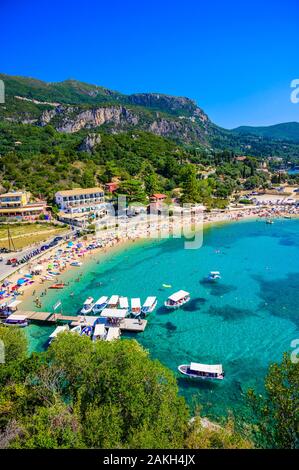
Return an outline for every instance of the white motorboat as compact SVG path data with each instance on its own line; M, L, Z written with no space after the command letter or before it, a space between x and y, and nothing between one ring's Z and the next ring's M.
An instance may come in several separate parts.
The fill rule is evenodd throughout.
M122 309L127 310L128 313L129 307L129 302L127 297L121 297L123 296L119 297L119 308Z
M105 339L107 340L105 341L112 341L120 338L120 336L121 332L119 327L109 327L108 330L107 335Z
M49 337L49 344L56 338L59 333L69 331L69 326L67 325L57 326L56 328Z
M140 298L132 298L131 301L131 311L130 309L131 314L135 317L138 317L141 313L141 303Z
M99 340L103 340L105 339L107 335L107 331L105 327L104 323L97 323L94 328L94 331L92 339L94 341Z
M95 302L93 308L93 312L96 314L101 312L107 305L108 297L106 296L102 296Z
M93 297L88 297L85 301L81 310L81 314L84 315L90 313L93 309L94 305L94 301Z
M156 308L157 304L157 297L153 296L148 296L150 297L147 297L142 307L141 312L142 314L146 315L152 312Z
M190 300L190 294L183 290L181 290L169 296L167 300L165 301L164 306L169 309L175 309L179 308L185 304Z
M187 376L191 378L202 379L221 380L224 378L224 374L223 369L221 364L211 365L196 363L191 362L190 364L184 364L179 366L178 369L182 374Z
M28 326L27 316L26 315L14 314L14 313L9 315L4 323L4 325L14 327L24 327Z
M217 281L217 280L221 279L221 276L219 271L211 271L208 276L207 279L208 281L213 282Z
M117 308L118 306L119 300L119 296L117 295L112 295L109 299L107 303L107 308Z

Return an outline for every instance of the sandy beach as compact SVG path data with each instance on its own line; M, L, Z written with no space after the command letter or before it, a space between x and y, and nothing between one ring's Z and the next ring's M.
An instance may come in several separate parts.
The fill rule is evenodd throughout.
M30 296L37 294L35 306L39 307L39 295L43 286L45 293L52 285L59 284L59 275L70 270L76 275L76 266L81 265L91 259L112 250L122 248L138 240L160 238L165 238L168 229L170 235L175 229L182 228L182 219L174 217L168 218L160 216L155 219L150 226L146 219L134 220L129 223L112 230L103 230L94 235L89 235L79 239L74 238L44 253L24 264L14 273L6 278L2 285L1 305L5 306L14 300L24 301ZM279 208L267 207L249 207L223 211L206 213L193 216L191 220L193 230L199 230L201 226L207 229L210 225L264 218L265 220L277 217L284 217L289 218L298 217L298 208Z

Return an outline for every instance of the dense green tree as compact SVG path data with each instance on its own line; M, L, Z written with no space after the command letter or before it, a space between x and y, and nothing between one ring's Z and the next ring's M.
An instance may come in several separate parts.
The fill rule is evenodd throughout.
M256 415L256 437L257 441L262 447L277 448L299 448L299 431L298 427L299 419L299 363L292 362L289 354L285 353L280 364L275 363L271 365L265 380L265 395L263 396L249 389L248 395L250 402Z

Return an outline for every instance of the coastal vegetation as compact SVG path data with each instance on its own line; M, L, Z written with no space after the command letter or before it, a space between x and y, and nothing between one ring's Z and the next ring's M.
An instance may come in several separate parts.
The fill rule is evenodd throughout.
M174 375L157 360L152 360L144 349L134 340L115 341L111 343L98 341L93 343L89 338L63 333L53 342L46 352L28 354L26 337L22 330L0 327L0 338L5 346L5 363L0 366L0 448L7 448L250 448L254 446L247 429L252 430L251 423L247 423L243 430L237 430L232 417L222 426L202 421L198 415L191 420L190 412L183 397L178 395L178 389ZM258 421L254 428L255 433L264 447L292 447L296 445L296 414L298 410L298 364L294 365L285 357L282 364L271 366L266 381L267 396L263 398L251 391L251 397L255 402L255 408L263 412L257 414Z
M225 151L209 151L188 149L166 138L143 132L130 132L113 135L105 133L99 133L100 141L91 152L80 150L80 144L84 138L84 132L72 134L59 133L52 126L38 127L21 124L0 123L0 155L1 185L6 191L15 188L27 189L35 195L47 198L49 204L53 204L53 198L56 191L73 187L91 187L105 184L115 177L121 182L118 193L128 195L130 201L145 202L147 197L156 192L163 192L172 197L176 196L177 187L182 191L184 202L202 202L211 207L224 207L232 193L243 188L261 187L266 184L266 177L258 172L258 159L249 157L243 162L236 161L234 152Z

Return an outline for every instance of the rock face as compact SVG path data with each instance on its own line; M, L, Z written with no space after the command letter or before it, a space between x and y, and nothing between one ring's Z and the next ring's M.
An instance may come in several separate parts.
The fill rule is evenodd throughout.
M205 143L207 131L210 121L203 111L196 107L192 101L182 98L182 100L187 100L189 106L195 106L192 116L177 116L161 117L161 113L156 111L146 114L139 111L135 111L126 106L104 106L82 110L82 107L60 105L53 109L44 111L40 118L39 124L42 126L49 124L53 125L58 132L73 133L77 132L83 129L92 129L100 127L104 125L109 126L109 131L113 133L121 132L136 128L144 131L151 132L160 136L169 137L188 142L197 141ZM91 137L82 147L87 151L91 151L94 145Z
M101 143L101 138L100 134L90 133L92 134L88 134L86 138L83 141L79 148L80 151L84 151L89 153L93 153L92 152L94 148L95 147Z
M102 107L90 109L83 111L77 107L71 107L60 106L52 110L48 111L48 110L43 113L40 120L40 125L45 125L50 123L54 125L59 132L72 133L77 132L84 128L95 128L107 124L112 124L120 128L126 125L131 125L136 126L139 121L137 114L135 114L130 110L122 106Z

